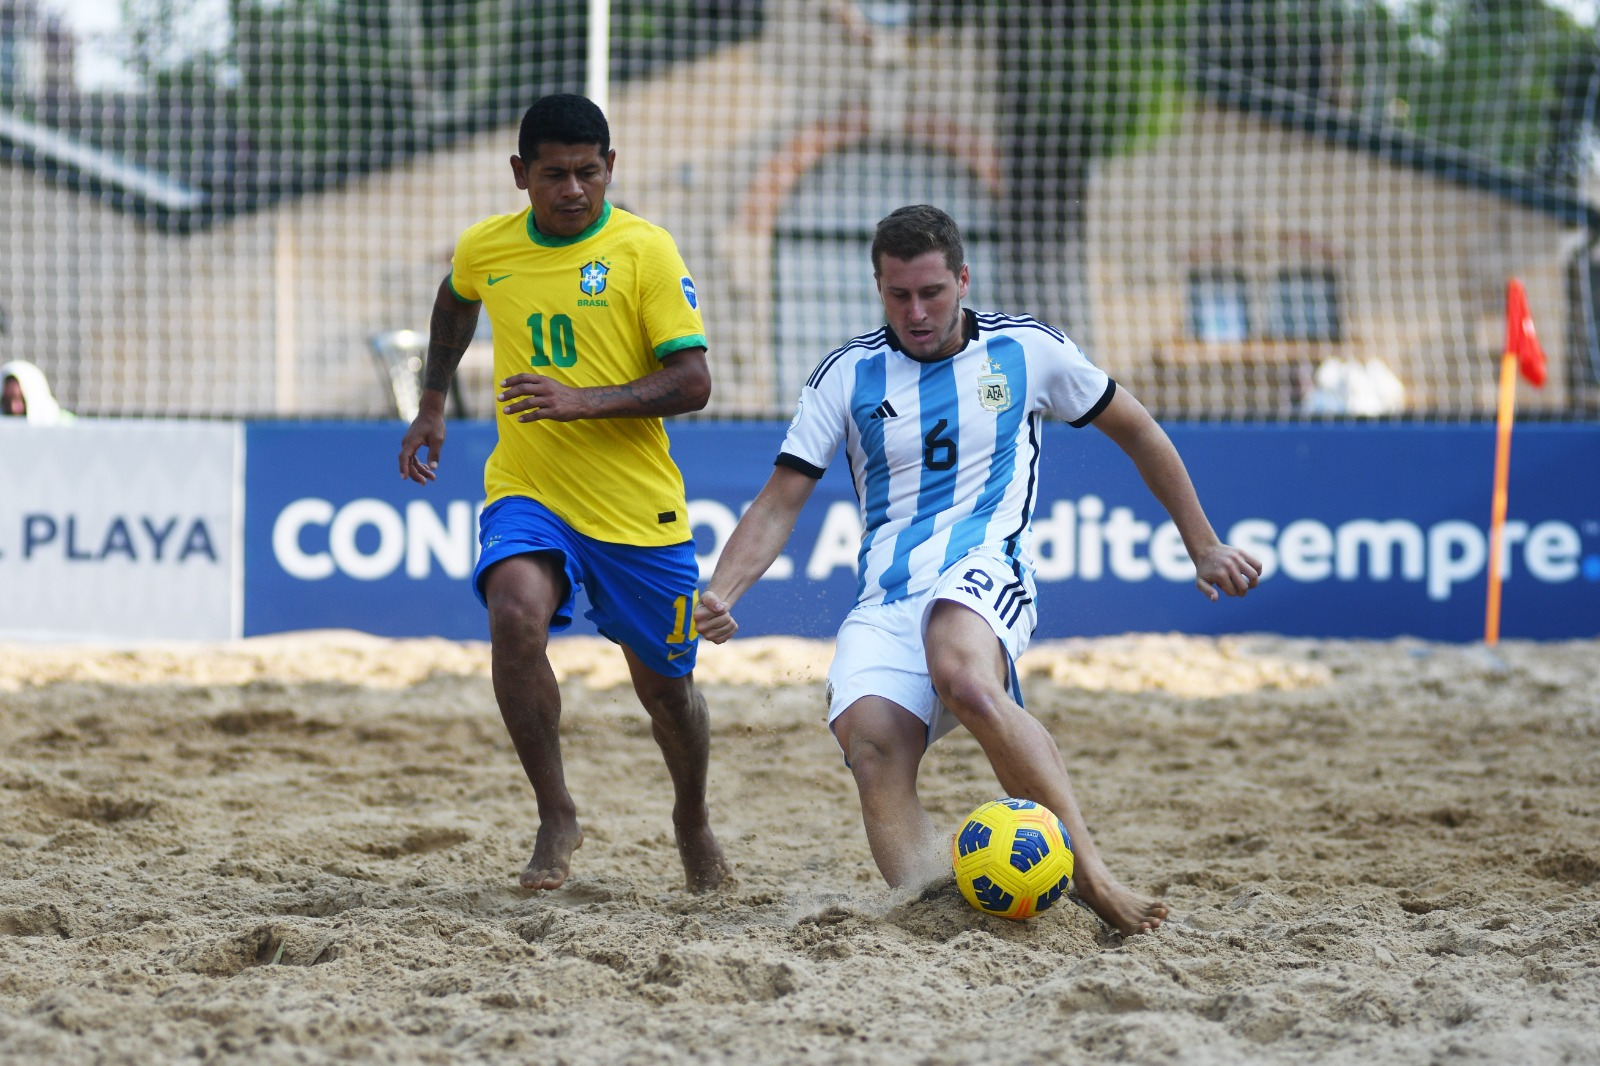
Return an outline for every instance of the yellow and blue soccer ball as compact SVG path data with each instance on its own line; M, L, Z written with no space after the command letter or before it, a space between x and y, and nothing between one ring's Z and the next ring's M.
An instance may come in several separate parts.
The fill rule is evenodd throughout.
M982 913L1018 920L1034 917L1051 907L1067 892L1075 864L1069 835L1053 812L1033 801L1004 797L979 806L963 822L952 840L952 857L956 882L964 898Z

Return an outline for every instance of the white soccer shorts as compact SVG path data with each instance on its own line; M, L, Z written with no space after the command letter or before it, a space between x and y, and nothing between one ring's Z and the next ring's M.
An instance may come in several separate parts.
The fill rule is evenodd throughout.
M883 697L906 709L925 723L929 745L958 724L939 699L930 678L924 639L933 604L940 599L957 602L980 614L994 631L1007 657L1012 698L1022 703L1016 662L1027 647L1038 620L1033 583L1017 578L1008 561L993 549L981 548L971 551L943 572L934 586L919 594L889 603L853 607L841 625L827 679L829 731L837 717L858 700L869 695Z

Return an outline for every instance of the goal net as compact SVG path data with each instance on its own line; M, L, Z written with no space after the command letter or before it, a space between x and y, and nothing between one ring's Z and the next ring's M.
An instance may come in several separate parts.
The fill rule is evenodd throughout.
M1162 417L1210 419L1491 418L1510 278L1522 280L1550 368L1546 387L1518 396L1524 415L1592 419L1600 410L1595 150L1600 91L1593 2L1374 0L947 0L613 0L608 4L398 0L0 0L0 356L40 366L64 406L83 415L388 419L409 413L432 300L460 230L483 217L526 208L508 167L522 110L543 92L587 91L603 98L618 155L612 201L666 227L675 237L700 291L717 388L708 417L784 417L810 368L831 349L881 322L867 249L874 222L902 203L934 202L963 224L974 307L1032 315L1059 327ZM487 335L462 363L458 414L489 416ZM604 10L604 35L592 36L590 9Z

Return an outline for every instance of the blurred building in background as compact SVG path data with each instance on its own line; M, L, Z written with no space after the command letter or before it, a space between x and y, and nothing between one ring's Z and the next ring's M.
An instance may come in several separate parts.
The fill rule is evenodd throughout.
M1594 28L1543 2L1460 7L1454 19L1407 24L1404 6L1334 0L870 3L841 0L617 0L611 7L608 109L619 159L612 200L671 229L698 283L718 378L709 416L787 416L805 374L831 348L879 323L867 248L874 222L901 203L937 202L965 226L975 305L1032 314L1058 325L1165 418L1281 419L1387 415L1474 420L1492 415L1508 277L1523 279L1550 363L1550 384L1518 398L1521 411L1577 419L1600 415L1593 159L1597 93ZM0 356L42 366L65 404L82 415L391 418L405 405L390 370L421 329L459 230L485 215L524 208L507 165L522 110L540 93L586 89L584 5L532 5L500 0L245 0L227 7L175 0L130 3L115 36L86 40L31 0L0 0ZM469 357L465 411L489 416L487 369ZM76 74L95 55L123 74L97 86Z

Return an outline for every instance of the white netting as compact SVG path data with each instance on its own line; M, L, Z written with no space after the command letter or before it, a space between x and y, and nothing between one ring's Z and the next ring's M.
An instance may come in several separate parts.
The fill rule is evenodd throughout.
M1518 398L1521 411L1592 418L1600 406L1594 182L1597 75L1593 4L1385 0L1103 0L1077 3L613 0L607 105L619 158L612 199L672 230L701 289L717 378L711 415L783 416L813 362L877 320L867 246L874 221L899 204L929 200L951 210L969 234L975 305L1033 314L1059 325L1162 416L1283 418L1352 413L1479 419L1492 413L1507 279L1522 278L1549 362L1549 385ZM508 168L521 112L540 92L586 90L587 5L462 0L0 0L0 360L28 359L44 369L65 406L84 414L283 417L392 417L405 406L406 369L459 230L481 217L524 207ZM468 358L465 411L487 414L481 359Z

